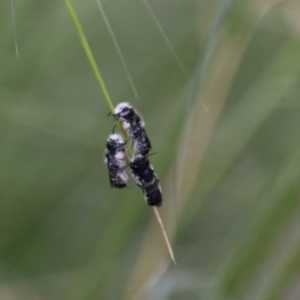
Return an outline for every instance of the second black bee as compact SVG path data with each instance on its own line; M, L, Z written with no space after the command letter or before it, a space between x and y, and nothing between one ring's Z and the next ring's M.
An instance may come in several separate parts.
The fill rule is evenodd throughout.
M129 179L126 170L126 160L127 156L125 146L125 144L121 135L115 133L108 136L105 151L105 158L104 160L108 167L109 177L110 183L112 187L121 188L126 187Z

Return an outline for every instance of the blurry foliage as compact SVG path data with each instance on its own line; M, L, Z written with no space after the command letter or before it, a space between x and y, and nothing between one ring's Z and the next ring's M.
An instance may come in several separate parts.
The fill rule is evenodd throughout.
M125 0L103 1L103 5L122 50L141 100L135 99L124 70L95 2L74 0L74 4L114 103L131 101L145 118L148 132L157 153L151 159L162 182L165 201L161 211L173 244L178 263L177 268L170 265L164 243L152 211L146 205L140 192L132 182L127 190L111 189L103 159L105 141L114 124L80 44L71 20L63 1L14 0L17 35L20 58L16 59L10 2L6 0L0 3L1 46L0 97L0 300L53 299L167 299L244 300L299 299L300 235L300 141L298 132L300 127L300 6L297 0L214 1L148 0L150 5L185 67L187 76L181 70L142 0Z

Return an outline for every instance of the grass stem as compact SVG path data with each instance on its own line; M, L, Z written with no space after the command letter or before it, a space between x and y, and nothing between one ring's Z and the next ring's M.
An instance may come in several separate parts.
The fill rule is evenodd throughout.
M163 235L169 254L174 265L178 265L177 264L172 248L172 247L167 234L163 223L161 218L157 207L155 206L153 206L153 209L158 222L161 228Z
M108 91L105 85L104 81L100 72L93 54L91 50L85 35L73 6L71 0L65 0L65 2L77 31L81 44L84 50L88 60L102 92L111 112L113 113L114 111L114 106L111 99Z
M17 61L19 58L19 50L18 46L17 31L16 26L15 13L14 4L13 0L10 0L11 12L13 28L14 36L15 50Z

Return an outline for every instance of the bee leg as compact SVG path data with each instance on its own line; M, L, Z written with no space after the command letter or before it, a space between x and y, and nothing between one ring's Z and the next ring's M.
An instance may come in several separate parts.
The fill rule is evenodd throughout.
M149 154L146 156L148 157L159 153L157 152L153 152Z

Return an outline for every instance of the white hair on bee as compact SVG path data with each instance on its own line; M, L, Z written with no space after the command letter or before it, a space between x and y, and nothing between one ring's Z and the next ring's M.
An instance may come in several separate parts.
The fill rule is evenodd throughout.
M114 114L117 115L121 113L126 109L130 110L131 108L132 110L132 106L127 102L122 102L120 103L116 106L114 110Z
M108 140L112 140L110 141L115 142L119 144L124 144L124 141L121 135L116 133L111 134L108 138Z

